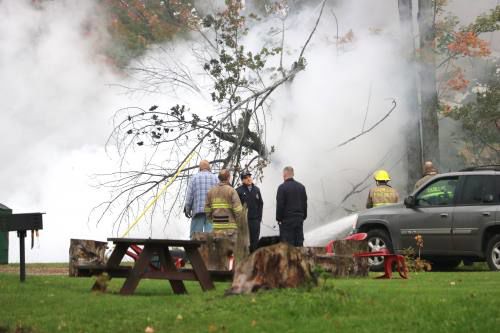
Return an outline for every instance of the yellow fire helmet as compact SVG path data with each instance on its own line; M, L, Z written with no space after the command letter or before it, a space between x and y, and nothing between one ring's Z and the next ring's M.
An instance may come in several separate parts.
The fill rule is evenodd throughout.
M391 181L389 173L385 170L377 170L374 174L374 179L377 181Z

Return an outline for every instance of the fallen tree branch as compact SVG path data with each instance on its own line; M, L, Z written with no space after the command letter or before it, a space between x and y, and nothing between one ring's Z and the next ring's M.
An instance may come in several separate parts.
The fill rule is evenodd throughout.
M114 122L115 127L107 142L116 141L117 149L121 157L120 170L128 150L145 144L142 140L149 138L147 144L154 148L154 155L158 151L158 147L166 143L172 145L168 163L169 167L163 175L157 175L157 170L152 171L148 169L153 160L153 154L145 164L143 173L139 172L135 174L121 171L113 175L122 179L108 181L107 185L116 185L117 191L112 194L109 200L94 208L90 214L96 214L98 223L102 220L106 213L111 212L114 206L126 202L112 224L120 229L121 223L131 217L149 197L152 192L157 191L160 184L172 176L172 171L178 169L192 153L205 149L214 155L211 159L227 161L223 154L230 155L233 150L237 155L236 164L240 163L242 149L254 150L257 154L254 160L265 159L267 155L265 141L260 138L258 119L255 131L249 126L249 122L264 105L269 96L281 85L294 79L295 75L305 69L305 61L303 57L320 21L327 0L322 0L321 8L313 28L302 47L299 55L288 71L282 71L283 76L260 88L250 85L246 88L240 85L239 75L229 91L224 91L227 95L216 95L215 101L228 103L228 105L222 104L219 108L222 112L212 116L207 120L201 120L198 116L190 121L184 118L185 108L178 105L166 112L160 112L155 105L148 110L137 108L131 109L139 112L134 115L128 115L121 121ZM181 184L176 190L171 207L176 204L190 175L190 171L198 166L189 166L180 171L179 180ZM171 76L171 72L154 73L157 67L141 69L155 82L163 82ZM190 87L191 78L188 70L171 78L174 84ZM157 135L157 131L164 131L166 126L179 125L170 137ZM215 84L227 83L225 76L218 76L208 73L209 77L217 79ZM220 147L222 141L235 148L228 152ZM240 112L248 112L247 116L242 115L240 124L234 123L239 119L233 119ZM239 93L238 99L234 99L236 89L245 88L244 92ZM189 138L196 130L198 132L195 140ZM121 113L131 111L130 107L118 111ZM163 123L158 117L170 117ZM173 74L181 70L177 67L173 67ZM211 147L216 145L216 138L219 142L219 147ZM249 104L254 107L249 109Z

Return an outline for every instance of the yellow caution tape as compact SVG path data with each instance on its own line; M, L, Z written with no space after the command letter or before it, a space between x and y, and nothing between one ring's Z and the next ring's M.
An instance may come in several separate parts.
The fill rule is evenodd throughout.
M190 161L195 154L196 152L193 151L180 167L177 170L175 174L167 183L161 190L145 208L143 211L135 220L126 231L122 236L122 238L126 237L134 226L142 219L147 212L154 204L158 199L166 190L176 179L180 173Z

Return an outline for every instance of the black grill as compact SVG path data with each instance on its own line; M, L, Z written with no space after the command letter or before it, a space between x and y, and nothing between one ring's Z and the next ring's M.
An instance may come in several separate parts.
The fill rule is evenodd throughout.
M12 214L12 209L0 204L0 232L7 232L16 231L19 238L20 246L20 278L21 282L25 281L26 274L25 265L25 240L27 231L32 231L32 247L33 245L33 232L43 229L43 224L42 213L32 213Z
M20 231L35 230L39 230L43 229L42 213L25 213L21 214L17 214L7 215L0 216L0 231Z

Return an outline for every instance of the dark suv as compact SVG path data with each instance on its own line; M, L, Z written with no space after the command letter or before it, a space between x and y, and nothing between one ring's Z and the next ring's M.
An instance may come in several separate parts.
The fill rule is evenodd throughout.
M465 168L459 172L439 174L429 180L404 200L404 204L393 204L370 209L359 213L355 228L356 232L367 232L370 250L374 251L385 248L397 253L409 247L416 249L415 235L421 235L424 242L421 256L433 263L436 268L450 269L459 265L462 260L465 262L486 261L491 270L500 270L500 166ZM382 269L383 258L375 258L370 262L373 270Z

